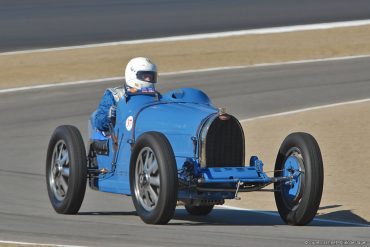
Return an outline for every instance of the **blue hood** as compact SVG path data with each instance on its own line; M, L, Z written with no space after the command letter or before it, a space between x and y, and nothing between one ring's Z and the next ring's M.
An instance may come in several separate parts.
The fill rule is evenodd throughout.
M208 116L218 111L216 109L207 105L192 103L168 102L168 103L153 105L145 108L138 116L136 120L135 133L135 139L145 132L152 131L156 131L164 134L170 142L176 157L194 157L194 146L192 138L197 138L197 132L204 119L208 118Z
M163 104L157 104L147 107L141 112L136 120L136 125L135 130L136 134L148 131L158 131L163 133L178 134L180 133L195 136L201 122L210 115L218 111L215 108L205 105L193 103L171 102L161 103Z
M186 88L167 92L158 99L155 97L147 95L136 95L129 98L127 102L120 102L121 111L117 113L118 122L124 124L128 116L132 116L134 122L132 130L127 130L122 126L128 136L132 136L134 140L144 133L150 131L154 131L159 132L165 135L171 144L175 154L178 157L193 157L194 153L194 146L192 138L197 136L198 129L205 119L218 111L211 103L207 95L198 89Z

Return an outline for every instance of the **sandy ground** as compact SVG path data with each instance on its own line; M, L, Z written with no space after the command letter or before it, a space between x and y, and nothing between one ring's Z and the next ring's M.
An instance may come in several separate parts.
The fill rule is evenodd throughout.
M324 218L347 220L365 223L370 222L370 212L369 208L370 196L370 126L369 122L370 102L328 108L289 115L255 120L243 123L244 130L246 135L246 157L257 154L264 162L266 171L273 171L275 159L282 140L290 133L300 131L307 132L313 135L319 143L322 153L324 164L324 189L319 214ZM255 209L276 211L273 193L267 192L240 193L242 200L238 201L234 200L228 201L229 205Z
M0 55L0 88L6 88L45 83L92 79L117 76L123 76L123 69L130 58L137 56L146 56L152 58L159 66L161 72L235 65L245 65L306 59L322 58L364 54L370 54L370 25L357 27L273 34L239 36L224 38L158 43L135 45L122 45L106 47L78 49L65 51L44 52L18 55Z

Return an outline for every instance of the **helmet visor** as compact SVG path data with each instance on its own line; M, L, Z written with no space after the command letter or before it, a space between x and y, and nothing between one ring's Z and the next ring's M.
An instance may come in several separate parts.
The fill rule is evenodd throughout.
M157 72L153 71L138 71L136 75L137 79L150 83L156 83L157 81Z

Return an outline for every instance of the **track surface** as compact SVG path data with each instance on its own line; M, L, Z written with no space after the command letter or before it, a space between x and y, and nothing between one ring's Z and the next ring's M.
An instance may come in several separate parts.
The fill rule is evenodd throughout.
M155 226L145 225L135 214L131 198L87 190L87 194L79 215L75 216L57 215L52 209L47 197L44 175L44 165L47 145L52 132L57 125L66 124L76 124L85 135L88 116L97 105L104 89L109 86L119 85L119 81L86 85L33 90L0 95L0 140L0 155L1 159L0 176L0 240L8 240L96 246L277 246L305 246L305 241L318 239L365 240L369 241L369 228L330 223L316 222L306 227L293 227L284 225L279 217L264 215L252 212L243 212L224 209L216 209L207 217L191 217L182 209L177 209L175 219L165 226ZM179 87L199 87L205 91L213 98L216 105L225 106L240 118L244 118L312 106L356 99L366 98L370 97L370 74L369 70L370 58L352 60L298 64L177 75L160 77L159 90L163 91Z
M307 1L285 0L278 1L270 0L233 0L229 1L221 0L170 0L132 0L128 1L114 0L92 0L87 2L82 0L51 1L47 0L0 0L0 52L36 48L42 48L116 41L199 33L225 31L256 28L353 20L370 19L370 0L364 0L349 1L345 0L315 0Z

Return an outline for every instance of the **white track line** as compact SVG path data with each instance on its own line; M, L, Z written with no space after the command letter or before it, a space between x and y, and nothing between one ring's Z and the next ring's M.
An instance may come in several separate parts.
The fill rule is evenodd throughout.
M350 27L366 25L370 25L370 19L365 20L349 21L339 22L325 23L313 24L299 25L279 27L265 28L223 32L211 33L200 34L186 35L157 38L143 39L126 41L110 42L104 43L92 44L73 46L50 48L7 52L0 53L0 55L7 55L26 54L30 53L43 52L58 51L76 49L101 47L121 45L141 44L152 43L178 41L193 40L215 38L221 38L226 37L247 35L262 34L268 34L290 32L311 30L328 29L344 27Z
M275 212L267 211L263 211L259 210L249 209L237 207L225 205L221 205L223 206L218 206L216 207L227 209L243 211L251 212L261 214L272 216L276 216L280 217L279 213ZM326 219L322 219L314 218L313 222L322 222L339 224L352 225L365 227L369 227L370 225L366 224L358 223L343 221Z
M60 87L77 85L84 84L89 84L101 82L112 81L121 80L125 78L123 77L109 77L111 78L106 78L87 80L74 81L68 82L54 83L42 84L31 86L19 87L6 89L2 89L0 90L0 94L13 92L30 90L37 89L41 89L53 87Z
M348 56L329 58L316 59L302 60L283 62L275 63L265 63L250 65L240 66L236 66L218 67L202 69L186 70L181 71L173 72L160 73L160 76L164 76L182 74L193 73L197 73L217 71L225 70L242 69L260 67L276 66L283 65L298 64L320 62L326 62L335 61L356 59L365 58L370 58L370 54L366 55ZM106 78L86 80L74 81L69 82L53 83L42 84L31 86L20 87L5 89L0 89L0 94L5 93L9 93L13 92L29 90L56 87L60 87L76 85L85 84L89 84L102 82L122 80L125 78L123 77L109 77L111 78Z
M366 98L366 99L355 100L351 101L347 101L338 103L323 105L295 110L278 113L260 116L252 118L244 119L240 120L242 123L256 120L261 119L269 118L274 117L285 116L303 112L311 111L321 109L334 107L346 105L362 103L369 102L370 100L370 98Z
M34 243L24 242L10 241L6 241L0 240L0 245L2 244L6 244L26 246L43 246L60 247L81 247L83 246L67 245L62 245L48 244Z

